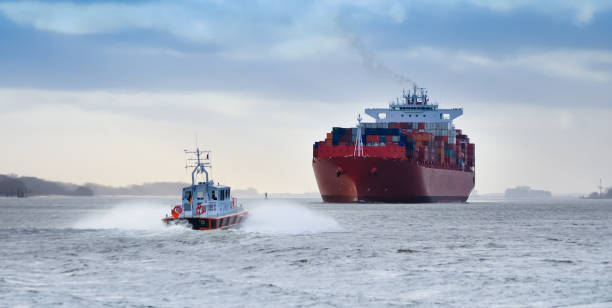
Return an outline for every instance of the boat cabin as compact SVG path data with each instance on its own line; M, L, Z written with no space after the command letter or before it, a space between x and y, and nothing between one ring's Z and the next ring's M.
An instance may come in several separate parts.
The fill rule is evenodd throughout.
M200 182L195 185L188 186L183 188L182 199L182 205L183 211L180 215L186 218L191 217L214 217L221 216L233 213L235 209L234 203L231 197L230 186L214 185L214 182L210 181L211 182Z

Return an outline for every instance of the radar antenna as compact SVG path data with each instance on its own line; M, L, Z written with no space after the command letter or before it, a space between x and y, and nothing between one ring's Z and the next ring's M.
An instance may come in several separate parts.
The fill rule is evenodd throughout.
M194 168L192 172L192 186L195 186L195 179L196 175L204 173L206 177L206 184L210 183L209 182L209 174L205 167L212 168L210 160L210 156L211 152L210 150L200 150L198 146L195 150L184 150L185 154L189 155L186 160L186 164L185 168Z

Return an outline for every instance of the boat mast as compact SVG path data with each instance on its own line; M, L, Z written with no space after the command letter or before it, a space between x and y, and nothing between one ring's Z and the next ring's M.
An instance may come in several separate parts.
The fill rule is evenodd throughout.
M192 176L192 186L195 186L195 180L196 174L200 173L204 173L206 177L206 184L210 183L209 182L209 175L205 167L211 167L210 158L209 156L211 152L210 150L200 150L198 146L195 151L183 150L187 154L194 154L195 157L191 158L187 158L186 168L193 167ZM206 153L206 156L203 160L200 156Z

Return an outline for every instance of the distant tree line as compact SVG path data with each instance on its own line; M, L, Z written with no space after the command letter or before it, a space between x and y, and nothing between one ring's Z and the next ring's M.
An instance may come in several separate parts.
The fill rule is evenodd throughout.
M34 177L19 177L15 175L0 175L0 196L13 197L21 197L45 195L87 196L93 196L94 194L93 190L87 187L73 184L58 182L47 181Z
M50 195L81 196L106 195L158 196L180 196L182 189L191 184L182 182L158 182L146 183L138 185L130 185L121 187L117 187L88 183L81 185L43 180L35 177L22 177L12 174L10 175L0 175L0 197L4 196L9 197L20 197ZM232 196L243 198L263 197L255 188L251 187L247 189L232 189ZM276 197L311 196L308 194L282 194L278 193Z

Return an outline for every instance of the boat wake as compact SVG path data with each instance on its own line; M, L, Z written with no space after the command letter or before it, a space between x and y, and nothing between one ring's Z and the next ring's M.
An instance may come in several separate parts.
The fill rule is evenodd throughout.
M247 232L251 232L267 234L288 234L292 235L303 234L312 234L330 232L339 232L343 231L339 224L332 218L303 206L287 201L270 201L253 202L248 204L249 213L249 217L244 224L241 229Z
M139 230L158 230L169 229L166 225L161 222L161 218L170 212L168 205L151 203L135 202L127 202L118 204L108 209L95 210L95 213L84 217L77 221L72 227L78 229L116 229Z

